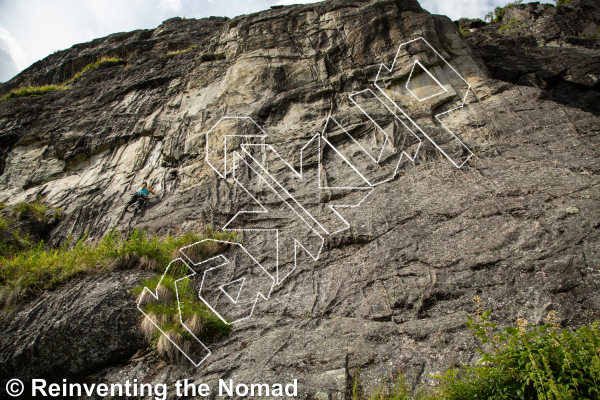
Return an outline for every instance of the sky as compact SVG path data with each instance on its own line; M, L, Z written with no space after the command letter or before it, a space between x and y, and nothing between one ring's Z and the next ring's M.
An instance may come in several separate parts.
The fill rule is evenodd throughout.
M19 72L37 61L58 50L66 49L78 43L82 43L114 33L143 29L155 28L164 20L174 17L200 18L212 16L226 16L230 18L267 9L272 5L284 5L315 2L315 0L67 0L0 0L0 82L6 82ZM454 21L460 17L481 18L498 5L505 5L509 0L420 0L420 5L431 13L448 15Z

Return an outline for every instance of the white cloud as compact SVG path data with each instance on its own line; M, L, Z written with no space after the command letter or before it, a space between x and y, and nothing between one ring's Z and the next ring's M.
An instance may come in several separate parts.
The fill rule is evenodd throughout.
M180 11L182 7L182 0L159 0L159 2L157 6L161 11Z
M26 54L18 42L9 31L2 27L0 27L0 48L10 55L13 61L17 67L21 70L26 66L25 62L26 58Z
M507 4L508 0L501 1L495 0L455 0L451 1L445 0L420 0L421 7L433 14L439 14L446 15L453 20L457 20L464 17L469 18L479 18L483 19L486 13L493 11L495 7L499 5L503 6Z
M118 32L124 32L136 29L149 29L157 27L164 20L178 16L185 16L189 18L199 18L212 15L233 17L268 9L270 5L284 5L314 3L315 0L166 0L52 0L26 0L10 1L0 0L0 41L5 43L3 48L4 54L8 53L20 70L59 49L66 49L73 45ZM482 18L497 5L505 5L510 0L419 0L422 7L432 13L448 15L453 20L463 17Z

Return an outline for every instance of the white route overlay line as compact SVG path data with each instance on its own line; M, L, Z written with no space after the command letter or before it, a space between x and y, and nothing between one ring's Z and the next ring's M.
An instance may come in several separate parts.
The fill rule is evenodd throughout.
M459 139L457 135L446 126L439 118L440 116L462 108L464 107L468 94L471 89L470 84L426 41L423 37L419 37L410 41L402 43L399 47L393 62L390 68L386 67L385 64L381 64L380 68L376 77L374 84L378 89L419 131L456 167L460 168L474 155L468 147ZM381 73L384 68L390 73L392 73L401 50L403 46L420 40L422 40L448 67L467 85L467 89L460 105L452 109L436 115L433 117L469 152L469 156L459 165L439 147L437 143L418 126L396 102L390 98L383 88L378 85ZM438 80L433 77L426 68L425 69L419 61L419 64L424 71L436 81L439 85L443 87ZM439 93L422 100L417 97L413 92L409 90L412 95L420 101L424 101L430 98L443 93Z
M238 215L246 213L269 213L264 207L255 197L251 195L249 190L238 180L235 174L237 163L234 162L233 180L237 183L259 204L264 211L240 211L223 226L222 230L256 231L275 231L277 240L276 243L277 247L276 266L276 281L278 285L294 271L297 265L297 247L299 246L304 249L307 254L315 261L317 261L325 241L321 234L314 229L306 220L303 215L299 214L280 194L270 183L242 158L241 157L238 152L234 152L234 161L236 156L237 160L242 162L260 178L292 211L295 214L305 223L307 227L313 231L321 240L321 245L316 255L314 255L297 240L294 240L295 251L294 252L294 268L284 277L279 280L279 230L269 229L234 229L228 228L228 225L235 220ZM266 173L279 184L268 172ZM248 156L253 157L245 150L244 150ZM311 215L303 208L302 208L305 213Z
M181 347L166 335L167 339L196 366L200 366L212 353L191 331L184 323L181 314L181 306L176 282L196 276L196 272L190 265L199 266L221 257L225 262L204 271L198 295L201 301L226 324L235 324L251 317L259 299L268 300L275 284L280 285L297 267L297 255L300 247L315 261L319 259L325 240L321 233L311 226L307 220L314 222L328 236L350 229L350 223L338 212L337 208L358 208L374 190L376 186L394 179L403 157L406 156L410 161L414 161L422 143L420 138L370 88L349 95L349 98L368 119L386 136L380 152L376 159L345 129L332 116L328 117L322 132L313 136L300 151L300 166L298 171L280 155L273 146L263 143L241 143L239 147L242 153L234 150L232 172L227 169L227 139L232 137L265 139L268 135L250 116L224 116L206 134L206 162L221 178L226 179L230 172L233 179L255 202L261 210L240 210L223 226L222 230L252 231L259 232L275 232L276 262L276 275L272 275L250 254L242 244L211 239L206 239L180 249L184 257L173 260L166 269L157 286L162 282L173 262L180 261L192 272L175 281L175 285L180 321L182 325L207 353L199 362L195 362ZM471 86L423 37L400 44L390 69L381 63L374 85L410 122L421 133L457 168L460 168L474 155L447 126L440 121L440 116L464 107ZM468 86L460 106L434 116L442 126L468 150L470 155L458 166L407 114L403 109L386 94L384 89L377 84L384 67L391 74L402 47L421 39ZM229 323L202 295L206 274L231 263L225 256L219 255L195 264L185 253L186 249L208 241L238 245L245 253L273 281L266 296L258 290L249 315ZM233 229L228 227L241 214L269 214L265 207L238 178L236 174L240 162L244 163L284 204L320 238L320 246L316 254L311 253L299 240L294 239L294 266L285 277L279 278L279 229L260 228ZM303 179L304 150L310 145L313 140L318 140L318 190L331 189L361 190L368 192L355 204L341 204L328 206L343 223L343 228L330 232L285 188L251 152L252 148L260 148L263 152L270 151L299 179ZM325 133L329 123L334 123L376 164L380 163L386 144L392 140L386 131L355 101L354 97L368 91L378 101L419 141L413 157L403 150L393 172L389 178L379 182L370 182L326 137ZM341 187L321 185L321 140L332 148L339 157L366 183L367 187ZM210 136L213 131L223 120L246 120L255 126L260 133L249 135L223 135L223 172L209 161L210 147ZM412 67L406 88L417 100L424 101L448 91L417 59ZM420 100L408 87L414 69L417 64L444 90ZM223 284L217 287L232 303L237 304L242 290L246 284L246 276ZM145 287L137 305L138 309L144 314L161 333L165 334L158 324L147 315L141 307L143 298L148 293L158 301L158 294ZM235 300L224 288L225 286L242 281ZM279 192L282 191L303 213L299 213ZM245 160L243 156L252 160L259 168L259 172ZM264 178L268 176L273 185Z
M179 295L177 287L177 282L195 275L197 274L189 266L186 262L179 258L170 262L157 285L156 294L151 291L148 287L144 287L143 291L137 304L137 307L144 315L185 357L197 367L205 361L210 355L212 351L200 341L184 323L181 314L181 304L179 300ZM191 274L185 276L175 281L175 286L177 302L179 314L179 319L182 326L186 329L193 339L205 349L208 354L198 362L194 361L176 342L172 340L150 316L146 314L141 306L145 295L151 295L155 300L159 301L158 292L158 286L160 286L164 278L167 274L172 264L180 260L185 265L186 265L191 272Z
M192 246L207 241L212 241L222 243L227 243L238 246L243 250L250 259L256 263L269 278L273 281L270 287L269 292L265 295L258 290L256 294L255 300L248 316L236 320L232 322L228 322L202 295L202 290L204 287L204 282L207 273L222 267L230 263L230 262L224 255L219 255L199 263L196 265L201 265L217 258L223 258L225 262L204 271L199 292L199 297L205 305L226 324L230 325L238 323L251 317L259 298L266 300L269 300L272 289L275 284L275 278L246 250L242 244L211 239L205 239L190 246ZM221 288L225 285L220 285L219 289L226 294L228 298L236 304L239 299L234 300ZM238 279L227 284L232 283L241 279ZM240 288L241 293L242 288Z
M448 91L447 90L431 73L430 73L428 69L423 66L418 60L416 60L411 69L411 71L405 87L417 100L421 101L421 102L442 94ZM421 99L408 87L413 74L415 65L419 64L418 65L422 68L421 69L425 71L428 75L430 77L439 85L442 90L442 92L436 93L432 95L425 98Z
M370 89L365 89L365 90L355 93L349 96L349 99L359 108L362 113L366 115L369 119L385 136L385 140L377 160L372 159L377 163L379 163L383 154L387 142L392 140L387 133L354 99L354 96L367 92L371 93L396 119L398 121L420 142L414 154L418 153L421 143L421 141L418 137L390 108ZM415 158L411 158L409 154L403 151L403 155L406 155L412 162ZM396 173L401 160L400 159L397 164L394 175ZM378 183L376 185L393 179L393 175L392 177L386 180Z
M246 277L243 277L230 282L219 286L219 289L235 304L237 304L237 302L241 293ZM224 288L224 287L235 283L240 281L242 282L237 294L235 301Z

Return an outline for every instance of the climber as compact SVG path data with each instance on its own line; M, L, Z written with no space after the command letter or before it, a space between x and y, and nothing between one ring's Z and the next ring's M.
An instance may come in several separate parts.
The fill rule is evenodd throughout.
M149 193L156 194L149 186L148 188L147 182L143 182L141 186L133 195L125 207L124 211L128 211L128 209L132 204L136 202L135 209L134 213L136 213L140 210L146 199Z

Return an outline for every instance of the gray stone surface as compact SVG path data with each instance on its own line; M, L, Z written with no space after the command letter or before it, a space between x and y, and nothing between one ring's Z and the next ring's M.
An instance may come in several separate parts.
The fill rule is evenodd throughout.
M466 106L447 121L475 155L458 170L425 138L414 162L401 163L396 179L378 186L360 206L340 211L352 227L344 232L327 236L318 262L305 257L283 284L275 287L269 301L258 302L253 317L236 326L230 336L209 344L213 354L198 369L190 364L169 365L148 352L122 364L107 365L113 358L98 359L94 372L56 357L52 363L86 373L88 382L124 382L127 378L160 384L188 378L215 387L220 378L248 384L298 381L300 398L344 398L358 371L365 394L402 367L411 385L431 385L431 375L452 365L476 362L478 343L465 328L466 315L474 312L473 296L481 296L499 325L513 324L520 316L537 325L554 309L563 325L575 327L599 317L600 252L599 121L592 106L554 98L546 88L496 74L502 56L521 44L499 34L471 33L464 38L450 19L423 12L415 1L378 1L334 1L278 8L230 20L168 21L156 30L120 35L138 40L135 49L120 56L132 56L131 66L92 70L70 90L31 98L14 98L0 103L0 140L3 157L0 199L12 203L44 194L51 204L65 209L65 218L50 232L50 243L59 244L71 233L76 239L87 230L96 239L114 227L126 233L137 227L159 235L210 223L218 228L253 202L231 179L223 180L205 163L206 133L224 115L250 116L266 129L268 142L296 167L300 150L332 115L346 128L368 142L374 129L347 96L373 86L380 63L391 64L399 44L422 35L473 87ZM20 82L34 81L73 63L79 53L104 54L115 46L116 35L49 57L1 87L3 91ZM546 58L546 68L567 66L575 71L564 76L596 75L597 48L575 44L556 48L557 58ZM416 123L435 131L434 114L457 102L454 92L431 104L419 104L390 80L387 94L403 104ZM335 220L324 206L352 198L352 194L316 190L318 177L308 172L294 193L310 210L321 210L328 224ZM247 182L274 212L248 221L283 230L282 240L306 237L294 220L276 213L282 204L248 175ZM120 213L132 190L146 179L159 193L138 216ZM193 26L204 34L197 49L174 56L165 56L171 38L177 42ZM244 245L267 264L272 242L246 232ZM16 355L5 353L13 371L51 375L46 363L34 371ZM353 175L331 160L325 167L327 179L344 181ZM129 342L129 356L144 346L121 330L109 336L119 343ZM10 333L3 322L2 341L27 346L27 341ZM443 64L431 62L431 67L445 83L452 79ZM387 172L365 163L358 166L378 177ZM549 44L532 44L525 51L547 53ZM225 53L225 60L204 61L201 54ZM401 132L392 127L394 146L403 145ZM21 317L12 316L12 330L24 329ZM283 175L282 164L273 158L269 168ZM370 107L367 111L393 125L390 118ZM209 147L209 156L218 161L223 151ZM598 85L584 86L584 92L596 97ZM588 53L589 71L577 63ZM315 158L308 158L307 171L316 171ZM529 75L529 60L516 65ZM44 324L46 320L32 315L32 324ZM340 148L350 143L335 134ZM83 287L92 277L72 283ZM20 312L36 308L36 299ZM124 300L115 313L132 302ZM59 296L66 287L47 296ZM91 318L86 329L97 326Z
M128 290L149 274L132 271L123 271L88 276L46 293L27 303L18 305L14 311L3 315L0 331L0 372L2 391L8 379L17 378L28 380L35 378L43 378L62 383L62 378L77 379L99 368L128 359L140 347L144 346L144 341L138 329L139 315L135 302Z
M565 6L555 7L549 4L529 3L508 7L501 21L478 28L465 36L474 52L484 60L493 78L522 85L545 89L542 96L571 107L577 107L600 116L600 97L599 91L600 65L600 10L595 0L574 0Z

